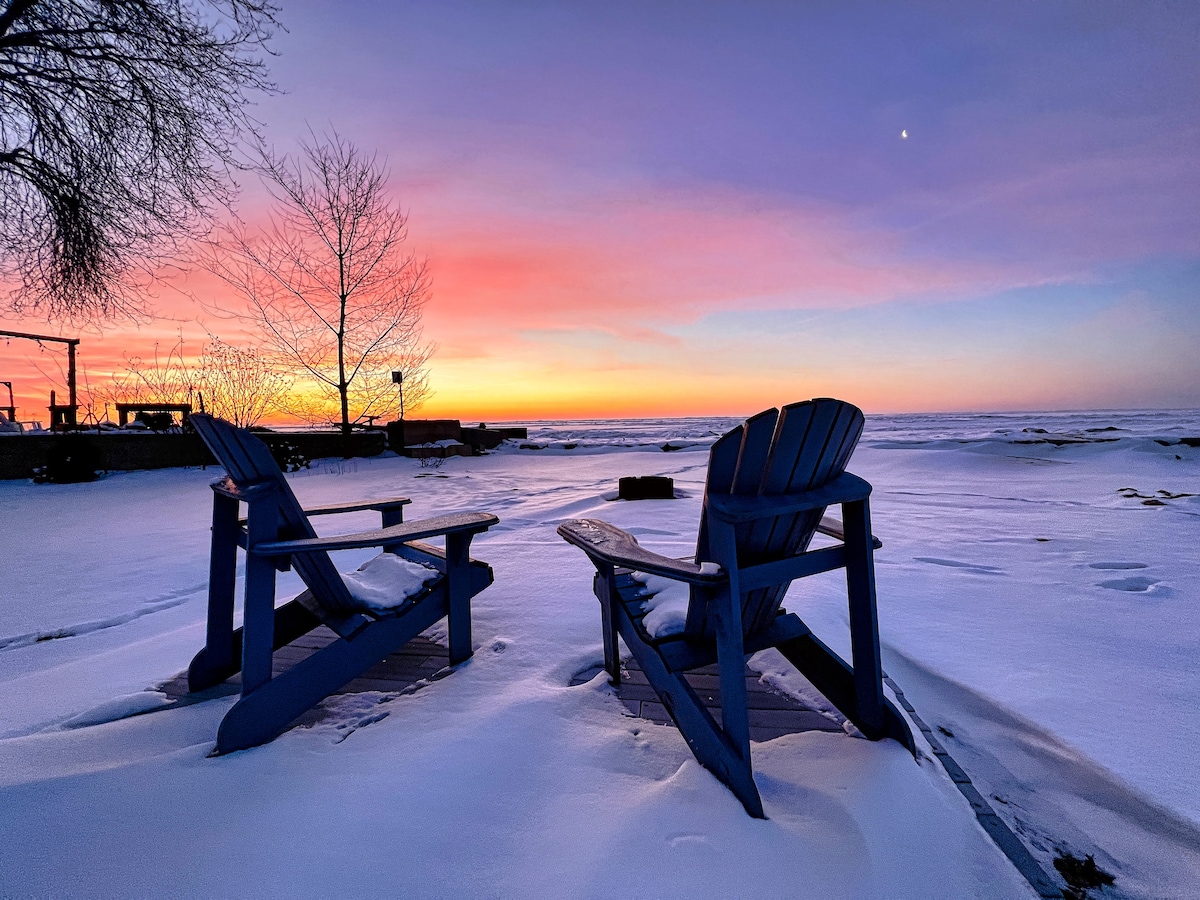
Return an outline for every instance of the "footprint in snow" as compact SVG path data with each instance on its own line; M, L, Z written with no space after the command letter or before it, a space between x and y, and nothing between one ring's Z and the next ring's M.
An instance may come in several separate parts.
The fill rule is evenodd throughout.
M707 844L708 840L706 836L698 833L679 833L668 837L667 841L670 846L674 848L686 845L700 845Z
M1107 580L1099 583L1099 587L1128 592L1147 592L1160 582L1156 579L1138 575Z

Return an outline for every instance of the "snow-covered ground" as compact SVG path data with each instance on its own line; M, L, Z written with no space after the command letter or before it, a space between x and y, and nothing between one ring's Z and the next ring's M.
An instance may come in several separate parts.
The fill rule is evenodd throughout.
M969 807L931 759L917 763L897 745L815 732L754 745L756 773L769 820L756 822L691 756L676 730L629 718L602 678L570 688L571 676L600 661L599 622L586 559L553 530L563 519L593 515L632 530L649 547L681 557L692 551L708 445L730 420L666 420L658 422L534 423L528 450L511 445L483 458L452 458L437 470L400 458L323 462L290 478L303 503L409 494L409 518L477 508L498 514L502 524L476 541L473 554L493 564L497 582L473 602L476 656L453 674L410 696L361 695L339 699L333 717L247 752L207 758L230 698L170 709L150 688L182 670L202 641L212 469L124 473L79 486L0 482L0 896L827 897L1024 897L1032 893L975 822ZM1200 450L1179 440L1200 435L1200 413L873 417L850 468L872 482L884 665L951 752L1046 865L1058 850L1091 855L1117 879L1101 896L1200 897L1200 702L1200 558ZM845 650L845 602L838 574L798 582L786 601L830 644ZM620 475L673 475L680 500L611 502ZM753 661L776 684L807 690L767 653ZM326 533L374 526L373 513L320 521ZM373 554L354 550L336 560L347 571ZM280 597L300 589L291 574L281 579ZM343 740L346 722L368 723Z

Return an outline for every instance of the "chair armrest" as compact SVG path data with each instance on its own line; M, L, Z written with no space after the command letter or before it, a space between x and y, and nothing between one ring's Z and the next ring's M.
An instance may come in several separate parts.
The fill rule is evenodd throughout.
M330 516L335 515L339 512L360 512L366 509L376 510L383 513L384 522L388 521L388 514L393 510L403 510L405 506L413 502L407 497L386 497L379 500L360 500L354 503L329 503L322 506L304 506L302 510L306 516ZM241 517L238 522L242 528L246 528L246 517Z
M366 510L376 510L382 512L399 509L413 502L408 497L392 497L346 503L330 504L303 508L303 512L309 516L314 516L343 513ZM245 502L256 499L257 495L278 489L274 483L267 481L241 488L227 475L209 484L215 493ZM246 520L242 518L239 522L244 525Z
M408 497L394 497L374 500L367 500L348 503L330 504L303 508L304 513L309 516L316 516L345 513L366 510L374 510L382 512L400 508L412 502Z
M806 491L767 495L714 495L705 498L706 507L717 518L730 523L743 523L758 519L790 514L826 507L830 505L865 500L873 490L868 482L850 473L846 472L822 487Z
M816 531L827 535L845 543L844 530L842 524L837 520L827 516L822 518L821 522L817 526ZM872 540L873 549L880 549L883 545L882 541L873 535Z
M264 556L280 556L307 552L343 550L389 545L441 535L483 532L500 521L497 517L488 513L474 512L447 515L370 531L338 536L310 538L264 542L251 548L251 552Z
M240 488L228 475L210 483L210 487L216 494L247 503L257 500L278 490L278 486L270 481L255 482ZM241 519L240 524L245 525L245 519Z
M392 497L346 503L330 504L303 508L303 512L309 516L315 516L344 513L366 510L375 510L383 513L402 508L412 502L408 497ZM241 488L228 477L224 476L210 484L211 489L216 493L244 502L249 502L261 495L278 489L274 483L267 481ZM239 524L245 526L247 520L243 517L239 519Z
M380 511L386 524L388 513L394 510L402 510L405 505L411 503L411 498L397 497L346 503L332 504L302 508L303 512L310 517L370 510ZM248 520L244 517L239 519L239 525L244 527Z
M593 559L696 585L714 585L727 581L728 575L723 571L711 574L701 572L701 568L697 563L663 556L641 547L634 536L603 521L591 519L569 520L558 527L557 533L567 541L583 550Z

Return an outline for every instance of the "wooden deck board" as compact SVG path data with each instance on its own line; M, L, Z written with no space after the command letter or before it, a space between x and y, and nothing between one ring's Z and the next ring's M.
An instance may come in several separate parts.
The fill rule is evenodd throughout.
M800 700L774 690L762 682L760 675L747 667L745 674L747 687L751 741L762 742L787 734L811 731L843 732L840 719L812 708ZM671 719L633 657L623 661L622 682L614 688L630 715L658 724L671 725ZM714 717L720 722L721 710L721 696L715 664L684 675ZM597 666L579 673L572 680L572 684L580 684L590 680L602 670Z
M408 692L436 679L436 675L449 666L449 649L424 636L418 636L344 686L332 696L373 691L397 693ZM337 636L330 630L322 626L274 652L272 665L273 675L278 675L313 655L316 651L332 642ZM234 676L221 685L196 695L188 694L186 673L181 673L157 688L175 701L189 702L227 695L240 687L240 674Z
M333 696L369 692L410 693L435 680L449 669L448 648L424 636L419 636L348 683ZM809 707L802 701L774 690L762 682L759 675L747 667L746 672L751 739L760 743L786 734L813 731L839 732L843 729L839 720ZM669 716L634 659L625 660L621 684L615 690L631 716L659 724L672 724ZM322 626L274 653L273 674L277 675L307 658L335 639L334 633ZM196 695L187 694L186 674L182 673L158 688L174 700L186 703L228 695L239 690L241 676L235 676L223 684ZM721 697L715 665L689 673L685 677L719 722ZM590 680L597 673L597 668L579 673L571 682L577 684ZM314 715L306 715L297 722L312 724ZM315 719L322 717L319 708Z

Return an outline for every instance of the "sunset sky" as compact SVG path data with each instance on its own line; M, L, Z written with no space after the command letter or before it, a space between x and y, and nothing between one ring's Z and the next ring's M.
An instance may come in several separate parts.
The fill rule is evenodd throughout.
M741 414L809 396L837 395L873 412L1200 406L1200 3L525 2L351 3L285 0L270 71L286 94L263 100L256 111L279 150L291 150L308 129L338 132L387 158L393 195L409 211L411 249L429 259L434 285L424 329L440 348L432 363L434 397L423 414L489 420L565 417ZM84 338L80 359L94 381L128 353L145 356L171 345L181 327L197 354L204 343L203 310L165 290L157 305L172 321ZM44 408L50 383L30 367L33 360L53 376L58 352L15 341L0 347L0 380L16 380L19 406ZM46 322L10 320L3 328L46 329Z

